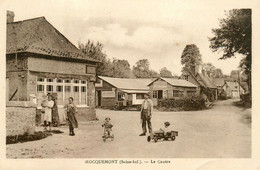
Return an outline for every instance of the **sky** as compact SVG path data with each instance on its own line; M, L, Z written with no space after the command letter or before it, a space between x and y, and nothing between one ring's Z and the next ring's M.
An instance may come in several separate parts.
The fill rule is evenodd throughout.
M231 70L237 69L242 56L225 60L219 60L223 53L214 53L210 50L208 38L213 36L211 29L219 27L219 19L225 17L225 11L236 8L247 7L249 1L240 1L242 2L228 0L222 1L182 0L162 0L158 1L154 0L145 0L141 1L133 0L129 1L123 0L119 1L111 0L83 1L77 0L47 0L43 1L35 0L14 0L12 1L1 1L7 10L15 11L15 21L18 21L43 16L75 45L78 46L78 42L86 43L89 39L96 42L98 41L104 45L104 50L109 58L125 59L129 61L131 68L139 59L148 59L150 63L150 68L157 71L165 67L173 73L179 75L182 67L180 63L182 52L186 45L191 44L197 45L200 51L204 63L212 63L216 68L220 68L224 74L230 74Z

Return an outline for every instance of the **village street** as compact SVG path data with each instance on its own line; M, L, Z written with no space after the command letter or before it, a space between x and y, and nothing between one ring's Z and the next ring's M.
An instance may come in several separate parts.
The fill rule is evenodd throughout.
M152 118L153 129L156 130L163 126L163 122L168 121L171 123L171 129L179 131L179 136L177 136L175 141L169 141L147 142L147 137L140 137L141 130L140 117L140 113L136 111L116 111L97 109L97 115L100 121L84 122L80 122L79 127L76 131L76 136L72 137L68 135L68 127L64 126L57 128L64 132L63 134L55 134L39 141L14 144L7 145L7 158L247 158L251 157L251 126L246 119L249 113L242 108L233 105L234 100L228 100L224 101L217 101L212 109L200 111L180 112L163 112L155 111ZM104 120L108 115L111 119L111 123L114 125L113 130L115 137L114 141L109 140L104 143L102 139L103 128L101 126Z

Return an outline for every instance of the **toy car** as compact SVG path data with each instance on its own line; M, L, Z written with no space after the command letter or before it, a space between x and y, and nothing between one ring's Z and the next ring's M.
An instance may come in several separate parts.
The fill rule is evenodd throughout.
M163 131L157 131L151 134L151 135L147 137L147 141L150 142L151 140L155 140L153 141L156 142L160 139L162 139L166 140L171 139L173 142L175 139L177 135L178 137L178 131L175 131L167 132L165 135Z

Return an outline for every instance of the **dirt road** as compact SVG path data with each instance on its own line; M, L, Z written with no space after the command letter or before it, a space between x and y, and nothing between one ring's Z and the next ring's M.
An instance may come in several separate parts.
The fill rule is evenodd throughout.
M140 117L140 113L135 111L114 111L97 109L97 115L100 121L86 122L80 122L79 127L76 131L76 136L72 137L68 135L68 127L64 126L59 128L65 134L55 134L43 140L30 142L7 145L7 158L247 158L251 157L251 129L250 124L246 123L245 118L245 110L233 105L234 100L218 101L213 108L209 110L185 112L154 112L152 119L153 130L157 130L163 126L163 121L169 121L173 130L179 131L179 135L175 141L169 141L147 142L146 137L140 137L141 130ZM101 137L103 132L101 125L106 116L109 116L113 125L113 132L115 136L114 141L103 142Z

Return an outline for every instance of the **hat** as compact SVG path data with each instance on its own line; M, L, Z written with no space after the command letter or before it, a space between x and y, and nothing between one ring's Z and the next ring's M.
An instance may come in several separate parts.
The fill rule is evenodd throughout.
M168 121L164 123L166 126L169 126L170 124Z
M105 120L112 120L108 117L106 117Z

